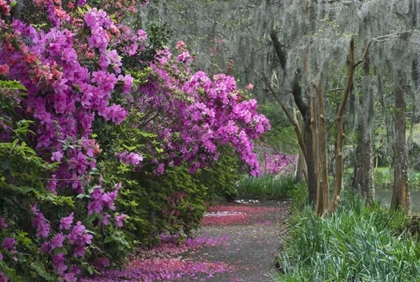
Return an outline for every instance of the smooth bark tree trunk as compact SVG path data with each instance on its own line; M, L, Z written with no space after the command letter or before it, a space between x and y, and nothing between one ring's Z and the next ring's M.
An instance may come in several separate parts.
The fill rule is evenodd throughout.
M396 211L399 207L409 212L410 206L410 195L408 187L407 157L406 136L406 122L405 118L406 106L405 102L406 84L406 74L400 69L396 71L396 75L394 85L395 113L395 132L394 155L394 182L392 199L391 204L391 209Z
M303 151L300 147L299 149L299 153L296 168L295 177L295 181L298 182L306 181L307 183L307 175L306 162Z

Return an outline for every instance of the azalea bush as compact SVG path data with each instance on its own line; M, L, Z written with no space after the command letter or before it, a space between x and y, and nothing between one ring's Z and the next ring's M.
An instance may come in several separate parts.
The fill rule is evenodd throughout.
M262 170L264 174L276 175L280 174L285 175L289 174L293 174L296 168L296 162L297 158L295 155L279 154L265 154L264 159L265 160L261 161L262 166Z
M197 173L193 175L193 178L206 187L206 193L205 197L207 203L216 202L222 200L233 201L238 195L236 187L236 182L240 179L240 175L244 173L244 170L239 159L234 150L231 146L223 146L220 150L221 154L217 162L213 163L209 167L200 169Z
M202 208L202 196L205 190L187 175L218 161L223 145L229 145L252 175L260 175L258 160L253 150L253 141L270 128L268 120L257 112L256 100L243 100L233 77L221 74L212 79L202 72L193 73L192 59L183 41L178 44L175 56L167 49L151 44L145 31L132 29L123 23L123 17L135 11L135 3L122 1L68 2L63 6L61 1L43 0L19 5L5 1L0 2L0 26L1 124L1 197L2 207L0 211L1 239L0 275L7 281L8 277L14 281L51 280L76 281L80 275L95 272L94 266L122 265L128 254L132 234L154 234L147 228L156 222L155 232L165 230L174 233L182 229L186 232L195 227ZM138 221L129 226L130 233L124 233L123 224L129 217ZM136 210L131 202L139 199L144 206ZM31 15L22 17L22 9L30 7ZM116 200L119 193L123 200Z

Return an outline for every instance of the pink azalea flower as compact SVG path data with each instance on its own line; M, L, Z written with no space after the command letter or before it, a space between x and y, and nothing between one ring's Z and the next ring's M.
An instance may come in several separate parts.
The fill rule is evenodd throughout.
M10 251L12 251L14 248L15 242L16 242L14 238L10 237L8 237L3 240L2 247Z
M64 235L61 233L57 233L59 234L55 234L57 235L52 239L51 244L50 246L51 250L55 250L53 249L63 247Z
M59 227L61 230L64 229L69 230L73 222L74 217L74 213L72 212L68 217L64 217L60 220L60 224Z

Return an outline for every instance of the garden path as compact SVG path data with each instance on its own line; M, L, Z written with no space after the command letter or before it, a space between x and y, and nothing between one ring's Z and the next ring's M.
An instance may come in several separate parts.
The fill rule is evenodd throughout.
M284 236L286 228L286 220L289 209L289 202L283 201L261 201L263 202L246 201L246 202L210 207L209 212L205 218L203 227L196 231L194 235L200 237L226 238L226 244L220 244L205 246L196 250L183 255L183 259L195 261L222 262L227 264L233 268L229 271L221 273L203 274L198 274L195 276L185 276L181 279L176 281L184 282L189 281L246 282L262 282L271 281L270 277L270 272L274 271L274 260Z
M177 239L166 235L161 235L162 244L150 249L142 247L135 252L127 265L120 270L116 269L102 271L101 275L90 278L81 279L85 282L107 282L126 281L135 282L176 281L180 282L195 281L234 282L264 282L271 281L270 272L274 271L274 263L275 257L285 235L287 218L289 211L289 203L285 201L247 201L209 207L203 221L203 227L194 232L194 238L188 239L181 244L177 243Z

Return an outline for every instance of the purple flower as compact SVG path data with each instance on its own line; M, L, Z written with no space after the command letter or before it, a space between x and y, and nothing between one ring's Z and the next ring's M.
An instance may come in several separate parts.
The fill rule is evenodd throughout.
M63 274L66 269L67 271L67 265L65 264L66 260L65 255L61 253L57 253L59 254L53 256L52 261L54 266L60 274Z
M48 251L49 247L49 242L45 242L43 243L42 244L40 249L42 254L43 253L44 253Z
M186 63L186 64L190 62L191 61L191 57L189 53L189 52L186 51L182 53L177 57L177 60L180 62Z
M107 213L104 213L102 214L103 220L100 220L100 224L109 225L110 221L109 223L109 218L112 216Z
M74 256L77 257L79 256L82 257L85 255L85 247L82 245L80 245L76 247L74 251Z
M8 224L7 224L5 219L2 217L0 217L0 227L5 228L9 227L8 226Z
M51 247L51 250L53 250L58 247L63 247L63 242L65 237L64 237L62 233L57 233L59 234L55 234L57 235L52 239L50 247Z
M63 156L63 152L59 151L55 151L57 152L53 152L52 155L51 160L57 162L61 162L61 160Z
M101 188L96 188L92 191L91 196L92 198L96 200L99 199L102 194L103 193Z
M48 235L50 231L50 225L46 220L42 213L41 213L37 211L35 213L36 215L32 223L32 226L37 228L36 236L39 237L44 238L48 237Z
M93 236L91 234L85 233L81 238L80 242L88 245L92 243L92 240Z
M79 240L78 239L82 237L85 232L86 229L84 225L83 225L79 220L76 225L73 228L70 234L67 235L67 238L73 243L74 243Z
M123 214L119 216L115 216L116 224L118 227L122 227L123 225L123 220L127 219L126 218L126 216L127 215Z
M12 251L14 248L15 242L16 242L14 238L10 237L8 237L3 240L2 247L10 251Z
M97 214L101 212L103 208L103 203L99 200L95 200L89 203L87 209L88 207L88 215L95 214Z
M65 217L60 220L60 224L59 226L60 230L64 229L69 230L73 222L74 217L74 213L73 212L67 217Z
M131 75L125 75L123 78L124 85L123 86L123 93L129 93L132 87L134 79L133 78Z
M126 158L126 159L125 163L128 165L138 165L142 160L143 162L143 157L135 153L131 152Z

